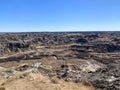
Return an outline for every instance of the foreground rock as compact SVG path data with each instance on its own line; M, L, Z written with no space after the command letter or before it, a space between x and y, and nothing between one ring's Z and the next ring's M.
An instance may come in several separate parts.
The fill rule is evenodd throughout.
M76 84L72 82L66 82L62 80L60 80L54 77L55 78L50 78L46 75L42 75L39 71L38 68L42 66L41 65L40 63L36 63L32 65L31 68L26 69L28 70L23 69L23 68L27 68L23 66L25 65L20 65L20 70L22 66L22 71L21 69L20 72L22 73L15 73L15 71L11 70L9 72L5 71L2 72L2 77L0 77L0 90L2 89L7 90L34 90L32 89L37 90L96 90L95 88L83 85L84 84ZM3 78L5 78L8 80L4 80L3 82Z
M109 65L104 68L102 68L98 70L94 73L93 73L89 76L88 81L90 83L94 86L102 89L103 90L120 90L120 64L111 64Z

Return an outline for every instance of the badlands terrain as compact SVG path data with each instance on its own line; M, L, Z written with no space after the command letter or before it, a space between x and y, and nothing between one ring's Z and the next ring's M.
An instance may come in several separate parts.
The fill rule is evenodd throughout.
M120 90L120 32L65 32L30 32L28 33L1 33L0 36L0 90Z

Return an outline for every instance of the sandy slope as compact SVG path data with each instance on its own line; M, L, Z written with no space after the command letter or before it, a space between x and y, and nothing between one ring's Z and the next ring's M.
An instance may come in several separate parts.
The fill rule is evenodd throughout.
M61 80L55 79L51 80L47 77L40 74L32 74L34 73L30 74L26 77L17 79L15 79L6 83L3 87L5 87L5 90L96 90L91 87L87 87L81 84L76 84L72 82L66 82Z

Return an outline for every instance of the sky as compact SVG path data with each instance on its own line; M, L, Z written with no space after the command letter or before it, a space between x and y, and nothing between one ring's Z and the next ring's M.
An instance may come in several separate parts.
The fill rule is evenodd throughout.
M119 31L120 29L120 0L0 0L0 32L45 32L67 31Z

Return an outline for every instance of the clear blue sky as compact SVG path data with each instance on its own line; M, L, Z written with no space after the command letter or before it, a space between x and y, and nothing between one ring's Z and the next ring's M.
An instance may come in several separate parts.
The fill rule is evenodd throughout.
M116 30L120 30L120 0L0 0L0 32L15 32L34 31L91 31L95 31L102 30L100 31L109 30L107 31Z

